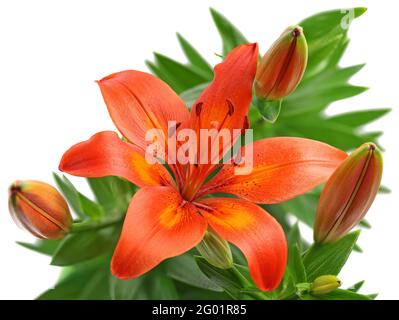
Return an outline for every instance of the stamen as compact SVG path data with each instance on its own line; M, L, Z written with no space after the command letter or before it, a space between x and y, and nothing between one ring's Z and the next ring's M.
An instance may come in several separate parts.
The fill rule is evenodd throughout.
M226 99L226 101L228 108L228 115L231 116L233 115L235 107L234 109L234 107L233 103L228 99Z
M245 135L245 130L249 129L250 128L250 124L249 121L248 116L245 116L242 129L241 132L242 135Z
M182 122L177 122L175 126L169 128L168 136L169 138L173 136L176 132L176 130L180 127L181 123Z
M202 111L203 103L201 102L199 103L195 106L195 111L197 116L199 117Z

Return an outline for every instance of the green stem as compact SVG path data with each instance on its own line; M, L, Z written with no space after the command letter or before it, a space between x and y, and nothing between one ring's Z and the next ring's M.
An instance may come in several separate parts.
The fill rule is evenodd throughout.
M247 287L251 286L251 284L242 274L237 268L237 267L233 265L234 266L230 269L234 274L239 281L242 287ZM249 295L258 300L266 300L266 296L264 295L260 292L245 292L245 294Z
M125 216L126 215L118 215L118 216L102 219L97 221L93 221L83 222L73 223L70 230L70 233L77 233L89 231L96 230L108 227L116 224L122 222Z

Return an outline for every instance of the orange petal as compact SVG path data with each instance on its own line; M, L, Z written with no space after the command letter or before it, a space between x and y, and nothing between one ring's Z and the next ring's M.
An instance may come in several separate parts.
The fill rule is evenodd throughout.
M149 129L161 129L165 138L168 137L168 121L175 121L180 124L189 118L189 113L180 97L165 83L161 80L149 74L137 71L129 70L112 74L98 81L103 97L109 112L115 124L121 133L131 142L144 149L146 148L145 135Z
M225 128L230 129L242 129L247 120L248 109L252 98L252 88L255 75L258 56L258 45L256 43L239 46L231 51L224 61L216 66L214 71L215 75L212 82L202 93L192 107L190 120L191 128L195 129L199 137L199 129L215 129L220 130Z
M178 192L170 187L147 187L139 190L135 195L132 200L127 213L120 238L111 262L111 270L114 275L122 279L127 279L138 276L150 270L164 260L171 257L179 255L189 250L198 244L204 236L207 227L207 223L192 204L183 200Z
M91 177L119 176L124 178L139 186L152 186L172 184L172 179L169 173L162 165L157 163L152 165L147 162L141 149L129 143L123 142L115 132L105 131L96 134L86 141L78 143L65 152L61 160L59 167L60 170L76 176Z
M273 217L260 207L250 202L244 200L228 198L207 198L200 201L199 209L210 225L221 237L235 245L242 250L247 260L251 276L255 283L261 290L268 291L275 289L279 284L285 271L287 256L287 247L284 232L280 225Z
M234 170L238 168L233 165L227 165L211 180L201 189L198 196L210 193L222 192L234 194L242 198L258 203L279 203L293 198L310 190L328 179L334 171L347 156L345 152L323 143L314 140L299 138L280 137L254 141L253 146L253 168L251 173L246 175L236 175Z
M241 129L243 124L244 118L247 115L252 96L252 87L255 75L258 55L258 47L256 43L239 46L230 52L223 62L219 64L215 67L215 75L212 82L202 93L193 106L191 112L191 120L194 127L198 126L209 129L214 128L217 121L224 128L234 128Z

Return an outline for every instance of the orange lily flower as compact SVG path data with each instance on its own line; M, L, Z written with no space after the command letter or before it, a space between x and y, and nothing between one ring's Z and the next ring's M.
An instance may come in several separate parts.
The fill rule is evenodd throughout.
M202 93L189 112L180 98L167 84L152 75L136 71L125 71L113 74L98 81L104 99L114 123L125 139L121 140L115 132L99 132L88 140L75 145L64 154L59 169L73 175L87 177L121 176L142 188L133 196L128 209L119 241L111 261L111 272L122 280L140 276L168 258L182 254L199 244L209 226L220 236L240 248L247 259L251 276L258 287L263 290L273 290L278 286L284 273L287 259L287 247L284 232L276 220L256 203L271 204L287 200L308 191L328 179L340 163L347 157L346 153L323 143L306 139L283 137L260 140L253 143L253 171L249 175L233 175L235 164L192 164L168 163L171 173L160 163L150 164L145 160L146 132L154 128L159 129L168 137L168 121L176 121L176 132L188 127L196 130L215 127L215 122L220 124L217 129L247 129L249 125L247 115L252 96L252 89L258 57L257 43L236 47L215 69L215 76L211 84ZM214 197L204 197L215 193L228 193L238 198ZM220 170L213 178L206 180L216 170Z

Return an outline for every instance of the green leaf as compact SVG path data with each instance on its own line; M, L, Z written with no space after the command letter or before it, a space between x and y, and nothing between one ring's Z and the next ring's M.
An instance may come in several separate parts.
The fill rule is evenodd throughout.
M100 178L86 178L97 202L107 211L113 206L116 201L115 196L112 190L112 186L111 186L114 182L116 178L114 177L104 177Z
M109 176L111 177L93 178L88 178L87 180L91 189L92 190L97 201L104 209L106 215L111 215L120 214L126 210L129 203L136 189L134 185L128 181L127 181L118 177Z
M298 245L299 250L301 250L302 241L299 227L298 223L295 223L290 229L286 235L288 247L291 247L295 245Z
M392 193L391 192L391 191L388 187L381 185L379 189L379 193L386 194Z
M346 113L340 114L329 118L328 121L340 124L354 128L358 128L376 120L381 117L385 115L391 111L391 109L375 109L371 110L364 110Z
M367 10L364 8L354 8L345 10L341 9L323 12L319 13L307 18L299 23L302 27L307 40L309 52L309 60L305 77L316 73L331 65L328 60L339 60L340 56L336 57L333 55L338 51L343 51L347 44L347 30L349 26L348 19L353 12L353 19L360 16ZM350 12L347 10L353 10Z
M301 253L299 249L298 244L295 244L295 245L289 248L288 265L289 274L293 280L294 284L307 282L307 277L305 267L303 262L302 259Z
M369 296L360 294L347 290L339 289L337 289L329 293L322 295L314 296L316 295L307 294L301 295L300 298L302 300L372 300Z
M176 288L172 279L168 277L165 273L160 270L154 270L151 274L151 276L146 278L146 288L148 299L155 300L175 300L179 299L179 297Z
M155 52L154 55L155 59L155 63L162 72L168 76L168 78L173 79L177 83L179 83L179 87L180 89L175 92L180 93L183 91L205 82L209 82L208 78L197 71L174 60L164 55Z
M308 84L313 87L313 90L306 95L302 94L300 88L296 91L293 94L283 101L281 115L285 117L295 117L299 114L310 113L317 113L323 110L333 102L344 99L350 98L365 92L369 88L360 86L355 86L347 84L341 84L333 86L319 86L315 85L316 81L312 80L312 84Z
M301 221L310 227L313 228L316 210L318 201L320 195L319 191L314 193L308 193L282 203L278 205L283 208L288 212L292 214Z
M145 63L151 72L159 78L165 82L176 92L181 92L185 90L186 90L184 84L182 83L177 79L164 70L159 67L154 63L150 61L146 60Z
M287 125L295 131L295 135L317 140L327 143L336 147L347 151L352 150L364 143L370 141L375 143L378 136L364 135L359 135L351 128L347 126L326 121L321 116L311 115L312 116L297 117L296 122L290 120L290 124L284 121L284 125Z
M163 266L167 275L175 280L197 287L213 291L221 292L223 289L208 279L201 271L195 261L194 257L188 254L186 254L168 260L164 262Z
M347 289L348 290L354 292L358 292L360 290L363 285L365 281L364 280L356 283L352 286Z
M359 226L366 229L371 229L371 225L370 224L367 220L363 219L364 220L360 221Z
M234 273L230 268L226 270L217 268L209 264L206 260L201 257L194 257L201 271L213 282L220 287L230 296L234 299L244 299L247 295L241 291L242 289L240 284Z
M109 292L109 283L108 279L110 275L109 266L109 257L105 258L97 259L70 267L64 268L63 276L54 287L41 294L37 299L42 300L98 300L96 299L106 300L110 299Z
M136 299L143 284L144 277L140 277L134 278L130 280L122 280L110 275L110 296L112 300L132 300Z
M336 242L323 244L314 244L304 255L303 260L309 282L314 281L318 276L325 275L338 275L347 260L355 245L361 231L355 231L345 236Z
M81 218L86 218L86 217L82 210L79 198L77 191L70 181L64 176L61 177L55 173L53 173L54 180L64 196L67 200L73 211Z
M61 177L54 172L53 175L57 185L67 200L72 209L80 218L84 219L88 217L93 219L97 219L101 218L104 214L103 209L96 203L77 191L73 184L64 176Z
M90 259L94 258L103 254L111 252L115 244L115 235L111 234L110 230L102 229L104 230L96 230L67 235L60 244L53 256L51 263L52 265L63 266L71 265Z
M53 240L49 239L45 239L47 240L37 240L35 243L17 242L17 244L34 251L40 253L47 255L52 256L60 243L60 239Z
M210 8L211 15L216 26L222 39L223 45L223 56L225 56L233 49L238 45L248 43L248 41L238 29L225 17L214 9Z
M207 78L208 76L209 80L211 80L213 76L213 70L211 66L209 64L198 52L181 34L177 33L177 37L180 44L189 62L194 66L205 73Z

